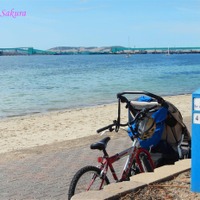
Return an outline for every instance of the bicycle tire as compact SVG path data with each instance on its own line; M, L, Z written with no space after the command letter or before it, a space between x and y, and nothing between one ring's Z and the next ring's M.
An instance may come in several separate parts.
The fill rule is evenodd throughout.
M135 159L134 159L131 165L128 175L128 180L130 180L130 177L136 175L140 173L140 171Z
M154 170L154 169L148 159L146 154L142 153L141 152L140 159L145 173L146 172L153 172Z
M68 194L68 200L70 200L73 195L90 190L99 190L103 188L99 188L102 182L103 177L102 179L100 176L101 170L98 168L94 166L87 166L82 168L74 175L74 176L70 184ZM109 180L108 180L107 176L105 176L103 185L108 184L109 184ZM95 179L93 183L92 182L93 177ZM99 185L97 182L97 177L98 179ZM91 176L90 176L92 173L92 179ZM94 175L97 175L95 178Z

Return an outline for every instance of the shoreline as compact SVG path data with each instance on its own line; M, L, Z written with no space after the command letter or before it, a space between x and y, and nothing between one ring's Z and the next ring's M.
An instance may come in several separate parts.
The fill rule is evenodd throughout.
M0 119L0 144L1 146L0 153L3 153L30 148L61 142L77 139L85 137L97 135L96 130L111 123L117 116L117 103L111 103L102 105L80 108L63 110L59 111L53 111L45 113L40 113L31 115L12 117ZM186 95L167 96L163 96L164 99L174 104L180 111L183 117L191 117L191 100L192 102L191 94L184 94ZM122 123L127 117L127 110L123 106L122 111Z
M19 117L24 117L28 116L44 114L44 115L49 113L60 112L69 111L79 109L84 109L93 107L97 107L107 105L116 104L117 100L117 97L116 100L109 100L104 102L93 104L88 104L71 107L61 108L53 108L46 110L45 110L41 112L40 111L30 112L19 114L14 115L16 114L6 116L0 115L0 121L6 119L14 118ZM165 95L160 94L158 95L164 98L164 99L167 98L178 96L191 95L191 93L179 93L181 94L177 94Z

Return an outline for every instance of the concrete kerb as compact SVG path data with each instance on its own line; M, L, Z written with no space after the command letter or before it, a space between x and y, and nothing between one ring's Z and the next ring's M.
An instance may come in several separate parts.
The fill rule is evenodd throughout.
M168 165L155 169L155 171L151 173L142 173L131 177L130 181L123 182L110 184L111 185L105 186L103 190L99 191L90 191L78 194L72 197L72 200L81 200L85 199L90 200L111 200L118 199L128 193L133 192L150 184L158 182L161 182L186 171L190 170L191 168L191 159L185 159L177 162L173 165Z

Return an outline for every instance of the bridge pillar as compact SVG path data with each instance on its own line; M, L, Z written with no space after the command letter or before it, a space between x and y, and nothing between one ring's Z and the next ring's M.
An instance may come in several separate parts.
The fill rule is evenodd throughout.
M28 54L31 55L35 52L34 51L32 47L30 48L28 48Z

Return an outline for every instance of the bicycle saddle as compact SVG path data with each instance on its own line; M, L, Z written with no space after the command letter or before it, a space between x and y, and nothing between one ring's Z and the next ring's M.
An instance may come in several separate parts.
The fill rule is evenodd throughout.
M98 142L91 144L90 148L92 149L105 150L108 142L110 139L110 137L107 137L103 139Z

